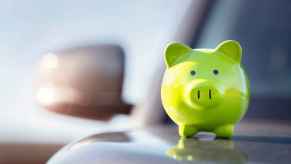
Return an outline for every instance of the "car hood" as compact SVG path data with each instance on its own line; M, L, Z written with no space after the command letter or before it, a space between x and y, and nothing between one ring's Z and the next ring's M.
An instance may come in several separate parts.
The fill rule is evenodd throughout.
M84 163L89 164L104 163L109 164L117 163L121 164L125 163L129 164L158 163L165 163L169 164L176 163L232 163L240 164L249 163L287 163L291 161L291 124L289 121L269 120L245 120L238 125L235 136L231 140L215 139L214 134L204 133L199 133L197 137L185 139L178 137L176 127L172 126L155 126L137 129L129 131L119 131L101 133L90 136L72 143L66 146L53 156L48 162L50 164L61 164L65 163L76 164Z

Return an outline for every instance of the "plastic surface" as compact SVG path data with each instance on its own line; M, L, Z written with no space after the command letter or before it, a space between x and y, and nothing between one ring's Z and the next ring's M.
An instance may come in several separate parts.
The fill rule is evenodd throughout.
M161 90L162 103L166 112L169 116L179 127L179 135L182 137L190 137L201 131L214 132L218 138L232 138L235 124L242 119L247 110L250 95L249 90L249 83L245 73L241 65L242 50L240 44L236 41L228 40L222 42L214 49L193 49L181 43L170 43L165 49L165 62L167 66L163 79Z

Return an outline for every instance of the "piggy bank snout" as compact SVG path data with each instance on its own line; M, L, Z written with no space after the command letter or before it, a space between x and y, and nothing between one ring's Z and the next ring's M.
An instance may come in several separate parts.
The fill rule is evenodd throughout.
M208 83L202 83L200 84L194 85L190 85L190 87L188 89L187 98L185 99L188 99L190 104L197 106L197 105L201 107L208 107L217 105L221 100L221 94L217 88L215 86Z

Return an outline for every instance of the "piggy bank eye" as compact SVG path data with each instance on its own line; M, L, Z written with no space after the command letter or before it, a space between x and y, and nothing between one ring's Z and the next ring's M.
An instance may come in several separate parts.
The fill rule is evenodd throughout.
M194 76L196 75L196 71L195 70L191 70L190 73L193 77Z
M219 73L220 72L216 69L214 69L213 72L214 75L218 75Z

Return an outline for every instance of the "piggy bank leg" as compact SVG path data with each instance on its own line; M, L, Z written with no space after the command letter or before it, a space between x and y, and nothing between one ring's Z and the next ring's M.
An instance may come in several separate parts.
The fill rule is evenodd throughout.
M180 137L191 137L197 133L197 128L195 126L191 125L179 125L179 133Z
M217 138L228 138L228 139L232 137L233 135L234 129L234 125L226 125L218 127L214 130L214 134L215 133Z

